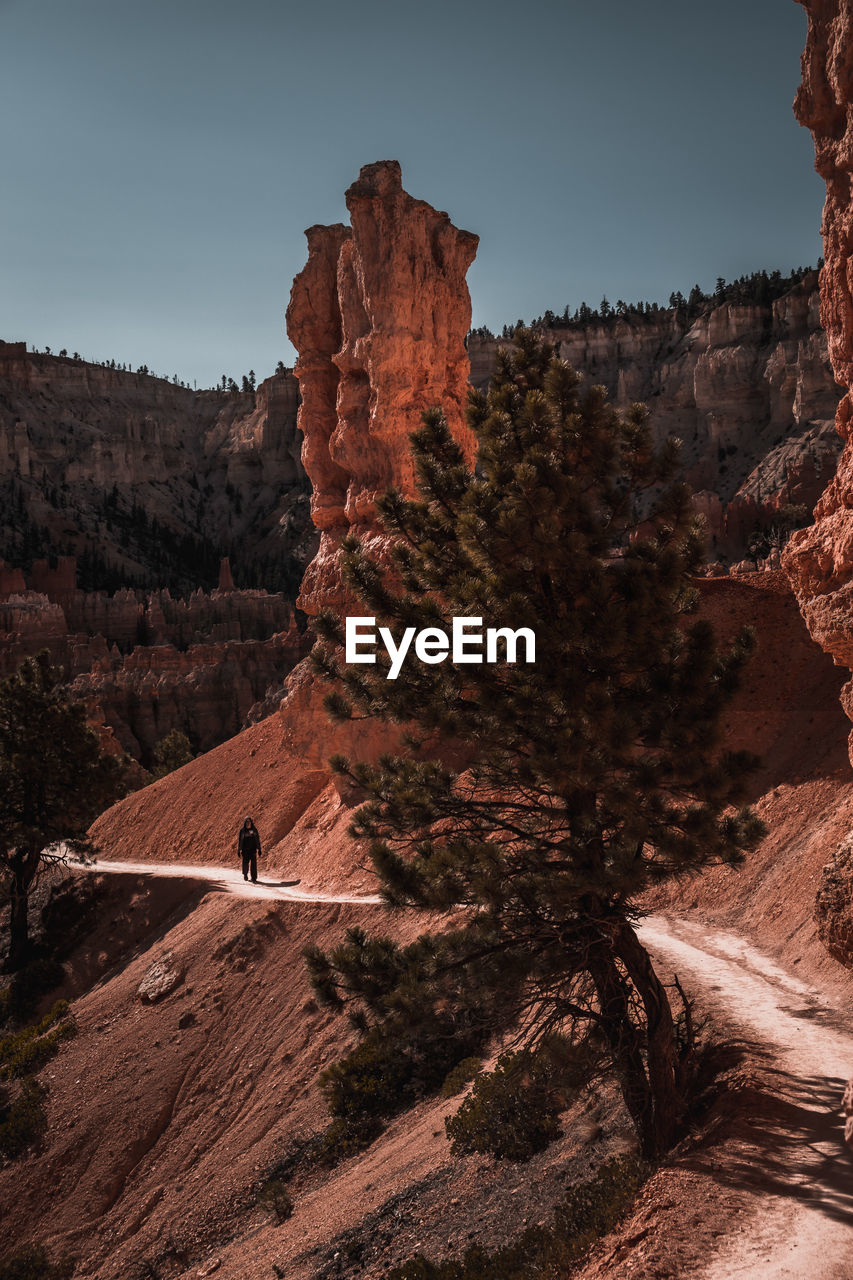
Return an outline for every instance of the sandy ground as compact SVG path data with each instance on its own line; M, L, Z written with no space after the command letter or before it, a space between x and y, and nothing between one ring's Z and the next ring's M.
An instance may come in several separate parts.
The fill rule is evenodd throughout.
M701 1273L708 1280L848 1280L853 1274L853 1166L843 1144L839 1105L846 1079L853 1073L853 1036L849 1025L826 995L794 975L735 933L657 914L643 921L640 932L644 944L702 996L704 1008L713 1010L755 1050L760 1050L773 1070L787 1108L767 1126L765 1150L745 1157L751 1167L744 1171L744 1221L739 1231L728 1237ZM378 896L322 892L287 881L244 882L239 871L223 867L98 861L78 869L203 881L208 888L247 898L269 898L304 903L378 904ZM238 1276L242 1263L223 1258L222 1276Z

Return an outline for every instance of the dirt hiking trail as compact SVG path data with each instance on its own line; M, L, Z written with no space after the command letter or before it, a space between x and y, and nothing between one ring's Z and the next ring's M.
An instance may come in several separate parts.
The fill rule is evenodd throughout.
M706 1280L853 1280L853 1162L844 1143L839 1105L846 1081L853 1073L853 1035L847 1022L818 991L794 977L735 933L707 928L681 920L650 916L638 930L645 945L695 991L701 990L703 1007L719 1013L721 1019L766 1055L773 1070L780 1105L764 1124L761 1147L746 1150L741 1168L719 1170L720 1179L747 1191L753 1212L721 1245L703 1273Z
M713 1010L724 1025L764 1057L774 1077L780 1105L763 1125L761 1144L746 1146L738 1167L719 1167L719 1180L735 1186L746 1195L750 1210L728 1229L702 1274L706 1280L853 1280L853 1163L845 1146L839 1106L845 1083L853 1073L853 1035L848 1022L821 992L796 978L737 934L659 915L647 917L639 927L640 938L659 960L702 996L702 1009ZM92 873L183 878L208 882L212 890L252 898L311 903L380 904L380 896L315 892L285 879L262 879L256 884L244 881L239 870L226 867L108 861L68 862L70 869Z
M105 873L185 879L209 882L211 889L245 898L272 899L301 902L364 905L379 905L382 900L378 895L339 894L298 889L299 880L260 879L255 883L245 880L239 870L225 867L194 865L182 863L157 864L146 862L116 861L79 861L69 858L67 864L69 869L99 874Z

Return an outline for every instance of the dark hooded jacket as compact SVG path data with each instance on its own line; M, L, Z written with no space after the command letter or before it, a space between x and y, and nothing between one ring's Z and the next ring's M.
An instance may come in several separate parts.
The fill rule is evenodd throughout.
M249 857L253 854L259 856L261 852L260 840L256 827L254 826L248 828L244 825L240 830L238 840L238 852L241 857Z

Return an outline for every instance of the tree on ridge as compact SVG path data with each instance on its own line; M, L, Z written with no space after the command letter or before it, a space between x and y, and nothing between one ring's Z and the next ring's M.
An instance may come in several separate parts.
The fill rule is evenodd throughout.
M645 1155L657 1156L673 1142L686 1104L691 1045L679 1029L664 985L637 934L638 898L647 888L717 863L737 864L764 832L759 819L741 803L754 758L721 747L721 715L752 647L748 633L721 653L708 623L688 617L696 601L688 579L702 555L685 485L674 482L678 442L654 450L645 409L637 405L624 417L528 330L515 334L516 350L502 349L489 394L472 393L468 419L480 443L477 473L471 473L440 412L427 413L413 441L420 497L411 501L392 491L378 503L384 525L395 537L396 585L352 539L345 544L344 571L364 606L400 640L405 627L450 629L453 616L480 619L484 627L530 628L536 635L536 661L526 664L408 660L394 681L381 651L374 666L344 666L342 621L331 613L318 618L315 665L336 683L326 705L335 717L375 716L402 726L404 749L370 764L335 758L332 766L367 794L351 825L352 836L366 840L386 904L447 913L446 924L407 946L354 929L330 955L311 947L306 954L316 991L330 1005L350 1004L360 1027L415 1025L438 1008L464 1008L493 1029L513 1027L533 1057L556 1039L604 1055L615 1072ZM644 502L649 512L638 528L635 513Z
M51 666L47 651L25 660L14 675L0 681L0 875L8 884L10 907L10 939L5 968L15 972L29 960L28 897L41 868L60 859L49 847L61 841L82 839L94 818L122 792L123 768L117 759L102 752L97 734L86 725L83 705L70 703L60 684L60 673Z

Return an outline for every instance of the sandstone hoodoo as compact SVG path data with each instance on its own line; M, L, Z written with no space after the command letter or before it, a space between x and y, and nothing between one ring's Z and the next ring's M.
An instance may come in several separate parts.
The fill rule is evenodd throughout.
M403 191L400 164L390 161L365 166L345 195L352 225L314 226L307 231L309 262L295 279L287 312L288 334L298 353L294 370L302 397L297 422L303 436L302 461L312 484L311 515L320 533L320 547L305 573L297 603L310 617L329 607L345 613L349 598L343 582L339 555L342 539L354 533L380 562L387 559L388 539L379 526L374 501L391 485L412 496L415 484L408 436L420 426L424 410L440 407L468 460L473 463L476 442L465 420L470 368L465 340L471 321L471 304L465 277L476 251L478 237L455 227L446 214ZM321 702L326 692L303 663L288 679L282 726L285 749L320 769L336 750L368 756L388 747L388 728L369 724L331 725Z
M365 166L345 195L352 225L314 226L307 231L309 254L307 265L294 281L287 317L288 334L299 355L294 370L303 397L297 420L303 435L302 461L313 486L311 515L321 534L320 547L303 580L298 603L310 615L346 601L337 555L341 540L350 532L364 539L381 559L383 539L376 520L374 500L391 485L410 495L415 491L409 439L425 410L440 407L470 461L475 443L464 419L469 371L465 340L471 321L471 306L465 276L477 250L478 236L456 228L446 214L403 191L400 164L390 161Z

